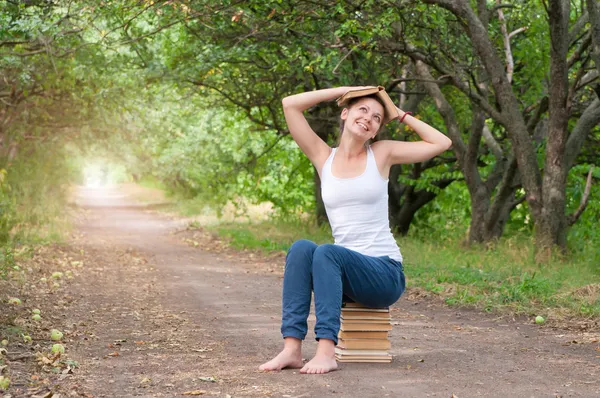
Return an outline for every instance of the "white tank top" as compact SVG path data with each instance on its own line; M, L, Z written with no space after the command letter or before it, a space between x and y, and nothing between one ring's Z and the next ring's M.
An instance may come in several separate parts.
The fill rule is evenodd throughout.
M378 169L372 148L368 145L367 152L367 163L365 171L359 176L351 178L338 178L332 175L332 164L337 148L333 148L321 171L321 193L336 244L369 256L388 256L393 259L401 262L402 258L399 248L393 236L389 225L388 204L388 181L382 177Z

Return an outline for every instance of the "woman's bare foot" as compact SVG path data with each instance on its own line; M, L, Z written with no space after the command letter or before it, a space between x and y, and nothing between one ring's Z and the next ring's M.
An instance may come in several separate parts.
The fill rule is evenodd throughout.
M259 371L278 371L287 368L301 368L303 365L301 350L301 340L293 338L285 338L284 349L273 359L259 366Z
M337 363L335 359L335 344L332 340L320 339L315 356L300 370L300 373L311 374L324 374L333 371L337 369Z
M322 374L327 373L333 371L337 369L337 363L334 357L315 355L315 357L308 362L300 371L300 373L309 374Z

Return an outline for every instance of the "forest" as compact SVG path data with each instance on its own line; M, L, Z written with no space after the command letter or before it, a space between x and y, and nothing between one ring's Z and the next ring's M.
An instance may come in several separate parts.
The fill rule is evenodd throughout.
M600 287L600 1L587 0L0 0L0 390L12 396L242 396L493 396L500 384L506 396L597 396L598 386ZM281 99L296 93L346 86L383 86L398 107L442 132L453 141L450 149L428 161L392 166L388 185L390 225L402 253L407 292L389 308L393 362L374 368L343 364L344 370L320 383L288 373L279 376L256 374L279 337L279 297L286 252L298 238L331 244L331 231L321 196L319 175L291 137ZM332 100L310 107L304 114L318 136L334 148L339 141L340 107ZM417 141L420 137L405 124L393 120L374 140Z
M557 255L598 272L599 169L595 167L600 151L600 4L595 0L499 0L295 1L7 0L0 2L0 240L3 270L10 265L11 253L25 241L43 233L49 237L68 204L70 188L75 184L130 181L162 187L180 201L194 201L217 212L230 202L242 211L247 204L271 203L273 219L327 222L319 191L318 175L288 134L280 99L293 93L335 86L383 85L400 107L442 130L454 142L451 150L427 162L393 167L389 187L390 220L397 236L439 240L458 247L482 245L487 248L514 238L533 248L538 265ZM306 114L313 128L325 141L335 146L340 108L333 102L311 108ZM415 140L415 134L401 124L391 123L376 139Z

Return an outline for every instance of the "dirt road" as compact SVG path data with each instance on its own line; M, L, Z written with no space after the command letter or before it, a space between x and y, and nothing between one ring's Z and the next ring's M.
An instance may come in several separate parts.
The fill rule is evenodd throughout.
M392 309L394 327L391 337L394 360L392 364L341 364L340 370L326 375L302 375L293 369L275 373L259 373L256 367L278 352L282 343L279 333L282 264L274 266L260 259L250 260L247 255L206 251L182 242L182 221L152 212L113 189L81 189L78 203L87 210L79 225L80 237L77 242L94 260L78 278L73 304L65 322L72 325L78 338L68 354L81 365L73 377L78 389L97 397L158 396L180 396L195 395L225 397L251 396L300 397L452 397L600 397L600 333L569 331L536 326L526 319L515 320L446 307L431 299L406 294ZM305 358L310 358L315 348L314 337L310 331L305 346Z

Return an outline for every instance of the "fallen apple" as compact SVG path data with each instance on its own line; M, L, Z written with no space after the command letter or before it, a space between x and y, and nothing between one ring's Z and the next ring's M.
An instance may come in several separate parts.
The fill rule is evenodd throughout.
M34 314L39 314L37 315L41 314L41 311L38 309L33 309L32 312Z
M53 272L52 274L52 278L57 279L59 279L63 277L63 273L61 272Z
M9 343L10 342L6 339L3 339L1 342L1 343L3 346L7 346Z
M10 385L10 379L4 376L0 376L0 390L7 390Z
M537 317L536 315L535 322L537 324L543 324L545 321L544 317L538 315Z
M56 343L58 344L53 344L52 348L52 352L55 353L59 353L63 354L65 351L64 345Z
M38 314L34 314L31 319L35 321L37 321L41 320L41 316Z
M32 341L32 340L31 336L23 334L22 336L23 338L24 343L31 343Z
M52 329L51 332L51 339L55 341L58 341L62 339L63 335L63 333L56 329Z
M45 283L47 282L47 278L43 277L41 279L40 277L40 282Z
M8 303L14 305L20 305L22 303L20 299L18 298L9 298Z

